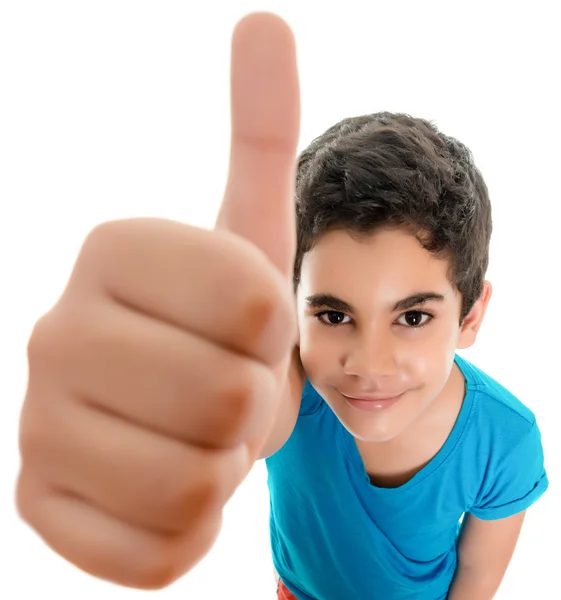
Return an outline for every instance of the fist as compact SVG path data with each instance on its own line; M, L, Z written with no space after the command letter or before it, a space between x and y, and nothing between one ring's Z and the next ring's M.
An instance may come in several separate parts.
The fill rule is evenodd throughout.
M85 240L67 287L57 304L36 324L28 346L29 382L20 422L21 470L17 488L17 505L23 519L60 555L92 575L131 587L150 589L164 587L189 570L208 552L220 530L222 509L250 469L273 423L291 352L296 341L296 322L290 282L295 236L293 200L294 164L298 127L298 88L292 34L285 24L274 16L257 14L243 20L234 32L232 62L232 146L228 183L215 230L207 231L164 220L138 219L100 225Z

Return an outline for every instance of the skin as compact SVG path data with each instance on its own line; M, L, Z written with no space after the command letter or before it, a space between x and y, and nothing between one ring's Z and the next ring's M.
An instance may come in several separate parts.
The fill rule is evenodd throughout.
M283 411L284 428L274 445L277 449L295 421L303 377L295 353L296 321L291 280L295 249L294 188L299 119L299 91L294 40L288 25L274 15L256 13L240 21L232 40L232 139L228 181L215 230L209 231L157 219L137 219L101 224L86 238L65 291L54 307L37 322L28 345L29 381L20 423L21 468L17 484L17 507L23 520L56 552L79 568L99 578L132 588L155 589L166 587L197 564L211 548L220 530L222 508L251 468ZM453 328L441 337L450 345L439 359L434 358L435 376L427 377L433 366L402 352L406 335L387 323L388 304L409 291L402 286L406 275L393 289L381 287L382 273L369 280L370 303L362 289L342 285L349 277L326 238L318 248L330 249L339 285L324 267L322 290L315 277L311 293L333 293L356 305L356 328L341 329L339 351L327 332L301 317L301 348L314 384L327 392L326 396L347 427L367 441L396 439L443 394L446 371L450 369ZM335 383L346 391L371 390L376 386L403 386L409 394L395 414L363 421L348 410L332 389ZM456 338L467 347L474 338L487 302L483 300ZM383 338L389 345L369 368L367 361ZM326 344L324 368L316 341ZM317 249L308 256L305 269L309 270ZM475 562L470 561L470 580Z
M439 423L446 434L451 430L463 399L462 378L454 361L455 349L468 347L474 343L491 295L491 285L486 281L483 292L468 316L460 324L461 296L448 277L449 260L437 258L425 249L413 235L399 228L385 228L359 238L345 231L333 231L326 234L304 258L297 298L302 363L311 383L327 402L342 423L359 442L389 442L405 435L422 435L423 425ZM383 410L367 411L350 406L343 394L360 398L368 395L401 396L397 403ZM396 309L396 304L410 297L429 294L439 299L416 300ZM321 295L338 300L321 299Z
M458 565L449 595L449 600L491 600L498 590L511 560L523 526L526 510L507 518L490 521L481 520L471 515L466 515L466 522L459 542L458 553Z
M297 297L301 360L309 379L355 440L373 484L383 487L396 487L404 483L436 455L453 428L465 395L463 376L454 362L455 350L470 347L475 341L491 297L491 284L485 281L482 293L468 315L461 321L461 296L448 277L449 261L431 255L408 230L386 227L358 238L345 231L334 231L324 235L304 258ZM525 514L521 513L496 521L483 521L469 514L458 545L458 567L449 594L450 600L492 600L501 583L518 541ZM370 394L389 396L404 394L394 405L382 410L366 411L350 406L342 394L358 397ZM428 297L424 302L402 300L422 294Z
M130 587L148 589L163 588L191 569L211 548L220 530L222 508L249 471L274 422L297 332L291 277L295 246L294 187L299 121L298 81L293 34L283 21L271 14L254 14L241 21L234 31L232 46L232 139L228 181L215 230L209 231L157 219L135 219L101 224L86 238L65 291L51 311L37 322L28 345L29 381L20 422L21 469L17 485L17 506L21 516L51 548L73 564L96 577Z

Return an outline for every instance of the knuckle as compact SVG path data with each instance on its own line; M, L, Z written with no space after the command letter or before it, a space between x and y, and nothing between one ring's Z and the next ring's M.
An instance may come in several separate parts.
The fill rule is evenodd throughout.
M33 496L28 492L27 477L27 470L22 469L19 474L16 484L15 497L15 504L17 512L20 518L27 523L31 524L33 520L32 500Z
M32 397L28 394L23 407L20 419L18 441L22 467L44 478L48 478L56 470L57 462L57 453L60 445L61 433L59 424L52 414L51 406L46 406L41 398Z
M176 581L182 574L175 564L175 562L170 558L169 551L166 544L162 542L163 548L152 553L150 561L141 569L137 575L137 587L149 590L161 590L168 587Z
M190 525L206 515L214 511L221 506L222 500L222 486L216 469L211 461L207 466L207 470L199 482L183 493L180 497L181 507L187 507L188 513L192 518L188 520Z
M261 285L259 290L255 290L252 294L249 294L243 310L243 316L240 322L243 327L243 337L260 354L270 354L278 344L279 332L279 325L284 322L284 328L288 325L289 312L282 299L284 297L277 291L276 286L268 285Z
M111 245L119 231L120 225L119 221L106 221L95 226L87 235L83 245L84 250L89 250L101 248L105 248L108 244Z
M221 407L223 425L222 429L230 436L235 438L229 442L241 443L254 428L258 426L257 422L265 407L269 404L268 399L272 391L273 381L271 371L266 367L254 361L245 360L243 365L236 374L234 384L224 391Z
M261 338L267 331L274 319L278 311L278 302L267 289L266 291L255 294L248 299L246 310L246 320L251 326L254 337Z
M101 283L107 275L107 271L111 271L115 262L119 261L124 250L127 231L126 224L120 221L108 221L97 225L89 232L83 243L75 269L78 275L71 282L78 286L86 280L89 285Z
M137 575L137 587L146 589L159 590L168 587L186 573L205 556L214 544L218 536L222 523L222 511L217 511L199 520L187 531L177 536L171 536L160 537L155 547L151 546L148 552L143 552L143 557L137 563L142 565L141 573ZM143 563L147 556L150 564Z
M296 324L296 315L294 299L280 275L275 273L273 269L261 269L253 281L258 283L253 284L246 296L239 321L243 337L248 347L253 348L254 354L269 364L273 364L279 360L295 340Z
M165 477L160 477L152 491L153 496L158 506L158 513L165 516L167 526L183 531L192 529L200 519L204 518L214 510L221 505L221 487L214 461L202 456L185 473L185 461L181 461L182 468L168 470Z
M22 459L27 464L35 457L41 455L44 446L43 433L38 425L38 420L29 415L33 412L33 407L27 405L25 417L20 420L19 443L19 448Z
M254 407L258 383L254 371L251 367L247 366L238 374L235 381L223 394L223 406L226 411L227 420L233 429L239 429L251 417Z
M19 450L23 463L27 466L37 458L43 456L45 452L46 442L45 437L52 431L49 417L39 413L43 413L37 398L28 391L20 414L18 438L19 446Z
M51 358L56 348L57 333L53 324L53 319L50 312L39 319L34 326L27 344L27 354L29 363L32 364L36 362Z
M216 442L218 446L231 448L243 442L248 432L262 412L261 406L272 389L272 373L270 368L255 360L223 348L211 348L203 363L197 363L197 368L202 368L207 362L214 365L213 370L220 373L220 377L203 377L199 372L184 368L174 371L172 388L175 401L167 404L165 416L167 426L175 430L180 439L187 441L195 439L204 446ZM198 427L194 429L194 419L198 420ZM197 392L193 391L194 380Z
M15 489L15 508L19 517L26 523L36 531L43 532L43 519L41 515L41 508L44 503L52 493L47 486L46 483L39 478L36 472L24 464L21 468L17 478Z
M73 355L77 346L84 335L85 325L89 323L94 316L89 308L83 305L77 309L73 307L67 302L59 302L46 314L37 321L33 329L27 344L27 357L31 376L40 371L42 366L52 369L57 365L64 369L69 357Z
M281 291L274 278L270 278L262 277L260 288L250 300L248 308L251 310L252 318L255 318L257 323L261 323L264 330L279 314L283 312L285 308Z

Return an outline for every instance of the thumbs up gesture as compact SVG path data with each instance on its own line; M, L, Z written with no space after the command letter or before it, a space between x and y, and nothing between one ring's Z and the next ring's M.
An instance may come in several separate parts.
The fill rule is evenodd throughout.
M36 324L28 345L29 379L20 425L21 470L17 486L17 505L22 517L54 551L92 575L130 587L162 588L186 572L208 552L220 529L222 508L248 473L274 424L297 335L291 279L295 247L294 184L299 118L299 94L293 35L287 25L274 15L254 14L241 21L234 32L232 47L232 128L230 165L225 195L213 232L169 221L142 219L106 223L93 230L84 243L67 286L58 303Z

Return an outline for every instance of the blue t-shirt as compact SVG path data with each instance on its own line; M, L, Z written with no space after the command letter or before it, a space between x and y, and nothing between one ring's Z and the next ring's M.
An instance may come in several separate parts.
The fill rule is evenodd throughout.
M540 433L533 413L502 386L464 359L456 355L456 362L466 379L466 395L454 428L438 454L408 482L397 488L378 488L371 484L354 439L311 385L306 382L299 416L293 433L282 449L266 460L270 498L270 527L274 566L287 587L299 600L437 600L446 598L456 566L456 542L463 514L470 513L481 519L501 519L525 510L543 494L548 486Z

